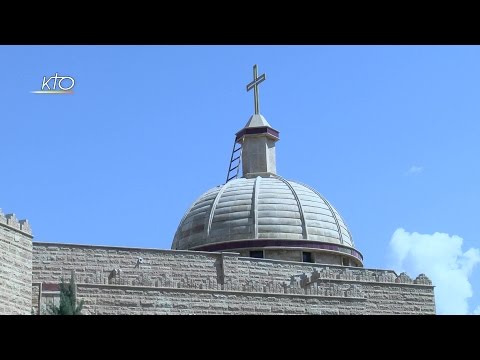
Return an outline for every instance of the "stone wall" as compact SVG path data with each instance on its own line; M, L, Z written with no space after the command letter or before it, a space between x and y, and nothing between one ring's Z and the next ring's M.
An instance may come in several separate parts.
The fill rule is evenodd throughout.
M107 285L79 284L77 288L78 296L85 300L83 313L88 314L361 314L365 308L365 299L357 298L341 298L329 296L321 297L317 296L288 294L273 294L254 292L222 291L203 289L164 288L146 287L138 287Z
M231 256L224 256L224 280L227 287L237 288L249 284L250 288L262 289L266 286L268 291L281 291L282 287L288 292L322 296L326 295L347 297L352 294L366 299L365 306L361 314L435 314L434 290L431 281L422 273L416 279L412 279L405 273L398 275L393 271L387 270L308 263L290 262L274 260L246 258Z
M18 220L14 214L10 214L4 215L0 208L0 314L30 314L32 307L32 238L30 226L26 220Z
M234 253L220 253L181 251L42 243L34 243L33 276L35 283L42 283L42 287L35 287L32 299L39 298L40 289L59 282L62 276L67 280L72 270L75 271L79 299L85 299L84 313L92 314L288 314L435 314L433 287L429 279L422 275L413 280L403 273L398 276L394 271L284 261L241 257ZM38 300L34 304L38 312Z
M169 286L180 282L197 283L208 282L215 285L221 283L222 272L221 265L223 256L219 253L197 252L191 251L130 248L83 245L74 245L51 243L42 243L34 242L33 275L34 282L51 283L60 282L62 278L69 279L72 271L74 269L77 283L96 284L111 284L137 286L148 286L157 284L163 286Z

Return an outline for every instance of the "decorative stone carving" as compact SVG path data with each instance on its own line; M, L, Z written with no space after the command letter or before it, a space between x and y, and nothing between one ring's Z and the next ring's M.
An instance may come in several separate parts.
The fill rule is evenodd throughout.
M110 273L108 277L108 283L111 284L115 284L119 285L124 283L121 278L120 276L121 274L121 269L117 268L119 269L113 269Z
M26 233L30 234L32 233L30 225L27 219L24 219L19 221L20 227L21 230Z
M10 214L6 214L7 224L10 226L20 230L20 224L14 213Z
M351 283L345 291L345 296L348 297L365 297L365 294L362 286L360 285L353 285Z
M413 283L413 280L404 272L402 272L395 280L396 283L409 284Z
M424 274L422 273L417 276L417 277L414 281L415 284L421 284L428 285L432 285L432 281Z
M140 286L153 286L153 282L151 278L147 275L143 273L142 273L138 275L137 280L137 284Z
M320 273L316 270L318 269L314 269L314 271L312 273L310 278L312 282L314 282L320 278Z

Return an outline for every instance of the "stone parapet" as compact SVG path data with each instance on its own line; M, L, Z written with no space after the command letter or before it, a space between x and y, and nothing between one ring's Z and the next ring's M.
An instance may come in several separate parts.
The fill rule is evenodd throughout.
M63 276L66 280L74 269L80 297L84 296L86 312L94 314L135 313L273 313L272 307L265 304L265 300L277 302L283 310L276 313L308 313L411 314L435 314L433 287L430 281L423 273L413 280L403 273L399 275L390 270L360 268L242 257L234 253L217 253L190 251L166 250L46 243L34 243L33 277L35 282L40 282L46 287L59 282ZM318 307L305 306L309 301L313 301ZM209 299L202 305L200 299ZM168 307L163 306L166 302L172 305Z

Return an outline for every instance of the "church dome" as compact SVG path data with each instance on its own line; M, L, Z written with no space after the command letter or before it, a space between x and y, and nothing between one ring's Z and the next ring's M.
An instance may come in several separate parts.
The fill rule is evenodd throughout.
M313 262L349 266L363 266L363 257L354 247L352 237L345 223L337 211L320 193L306 185L285 179L276 174L276 143L279 139L279 131L272 128L263 115L259 113L258 85L266 79L265 74L258 76L256 64L253 70L254 79L247 87L247 91L254 89L254 113L244 127L235 134L235 141L225 184L211 189L197 199L183 217L177 229L172 245L173 250L221 251L238 252L241 256L262 257L279 260ZM242 177L238 178L241 163Z
M289 181L279 176L269 177L258 177L252 178L238 178L209 190L194 202L181 221L174 238L172 249L183 250L230 251L245 249L273 247L280 248L293 248L323 250L332 253L343 253L355 258L352 263L362 263L362 255L354 249L352 237L343 219L333 206L318 192L306 185L293 181Z

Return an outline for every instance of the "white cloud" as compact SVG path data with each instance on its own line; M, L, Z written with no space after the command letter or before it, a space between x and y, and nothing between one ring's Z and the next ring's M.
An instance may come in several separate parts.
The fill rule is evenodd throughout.
M480 306L477 306L475 310L473 311L473 315L480 315Z
M423 172L424 168L421 166L417 166L413 165L407 170L406 175L409 175L418 174L422 172Z
M432 281L435 288L435 297L437 314L468 314L468 299L474 294L469 278L475 265L480 264L480 250L472 247L463 253L462 247L463 239L458 236L444 233L420 234L416 232L410 233L399 227L393 234L390 243L390 247L396 262L396 270L401 271L407 271L411 277L415 277L420 273L425 273ZM480 312L480 306L475 311Z

